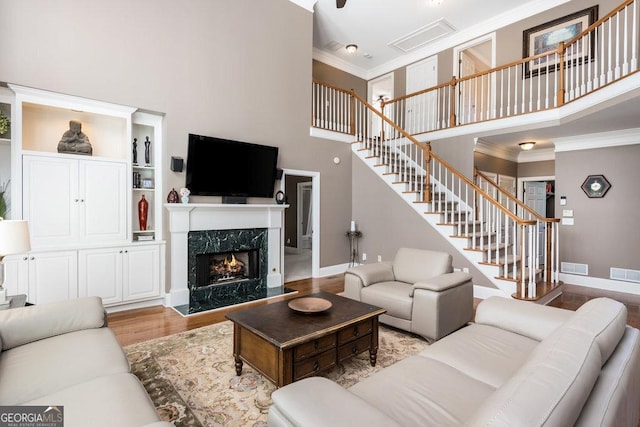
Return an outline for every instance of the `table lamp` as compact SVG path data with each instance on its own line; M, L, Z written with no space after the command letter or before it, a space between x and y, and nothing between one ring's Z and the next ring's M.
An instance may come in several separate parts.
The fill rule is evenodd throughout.
M0 305L7 305L6 294L6 290L3 286L4 282L4 266L3 262L4 256L12 254L23 253L30 250L30 242L28 226L28 222L24 220L3 220L0 217Z

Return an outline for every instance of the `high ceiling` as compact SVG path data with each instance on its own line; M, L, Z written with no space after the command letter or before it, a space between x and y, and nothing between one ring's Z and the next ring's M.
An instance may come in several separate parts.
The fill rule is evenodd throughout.
M336 8L336 0L317 0L314 7L314 32L313 36L314 58L367 80L432 55L440 51L468 41L505 26L569 1L565 0L443 0L441 4L435 4L433 0L348 0L343 8ZM350 44L358 45L358 50L351 54L344 48Z

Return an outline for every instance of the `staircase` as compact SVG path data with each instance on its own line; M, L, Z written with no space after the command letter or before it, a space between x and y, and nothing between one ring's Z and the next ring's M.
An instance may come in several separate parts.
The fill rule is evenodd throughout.
M382 103L380 112L354 92L313 81L312 127L349 137L355 154L366 164L432 227L446 239L503 293L521 299L539 301L559 286L559 219L541 217L477 170L472 181L431 151L430 143L417 141L428 139L429 132L490 120L558 108L638 72L638 0L627 0L574 38L559 45L557 50L536 55L495 68ZM574 60L578 52L587 54L579 61ZM592 50L581 50L580 46L594 45ZM424 112L420 117L410 116L416 112Z
M552 259L548 270L543 269L534 255L539 243L535 241L538 220L525 220L512 213L493 196L456 171L443 160L429 150L428 145L417 145L407 137L401 135L396 138L374 139L361 137L351 145L354 153L390 186L396 193L461 254L476 266L478 270L505 294L521 299L536 300L547 294L557 286L557 269L551 265L557 265L557 257ZM496 184L496 195L501 192ZM553 229L557 234L557 226Z

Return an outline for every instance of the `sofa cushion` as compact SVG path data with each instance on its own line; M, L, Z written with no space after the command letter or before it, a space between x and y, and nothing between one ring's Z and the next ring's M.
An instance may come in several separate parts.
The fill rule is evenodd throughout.
M408 248L399 248L395 256L393 263L393 272L396 280L412 284L416 282L422 281L452 271L452 256L445 252Z
M373 283L384 281L394 281L393 269L390 262L380 262L378 263L365 264L350 268L345 273L345 281L349 275L354 275L359 279L362 286L368 286Z
M474 321L479 324L492 326L529 337L536 340L541 341L575 315L574 311L545 306L531 302L511 299L497 296L493 296L482 301L477 307Z
M122 427L137 427L159 421L159 417L143 386L133 374L123 373L112 375L104 376L66 388L57 391L26 402L25 405L64 405L64 427L70 427L103 427L115 426Z
M570 328L561 327L537 346L520 370L506 383L485 400L469 424L473 426L567 426L574 425L600 373L601 362L600 351L592 334Z
M349 388L349 390L383 412L399 424L405 426L436 426L459 425L468 419L494 390L491 386L467 376L462 372L438 361L419 356L412 356L388 367Z
M419 356L436 360L494 388L498 388L506 382L517 372L539 342L527 337L500 329L484 325L472 324L459 330L454 334L446 337L436 342L421 352Z
M67 387L102 376L129 372L129 362L111 330L106 328L79 331L33 342L0 353L0 405L22 404L30 400L45 396Z
M387 315L407 320L411 320L412 316L412 310L413 298L409 296L412 285L407 283L394 281L389 281L385 282L380 282L366 287L361 290L361 301L370 304L387 309Z
M608 359L615 349L624 333L627 322L627 309L622 303L608 298L595 298L585 303L577 309L575 313L563 326L586 331L595 335L597 343L601 352L602 361L603 365Z

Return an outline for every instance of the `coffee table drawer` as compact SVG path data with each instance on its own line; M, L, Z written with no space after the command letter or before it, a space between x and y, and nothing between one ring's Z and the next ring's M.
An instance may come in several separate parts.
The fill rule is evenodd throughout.
M336 354L335 348L302 361L294 364L294 381L296 381L315 374L319 372L332 367L336 365Z
M338 349L338 361L340 362L364 351L370 349L372 336L369 334L349 343L341 345Z
M330 335L326 336L313 340L309 342L298 345L294 350L294 361L296 362L302 360L306 358L323 352L336 347L336 337L335 333Z
M373 326L373 322L370 318L369 320L362 321L346 328L338 332L338 346L363 336L372 332Z

